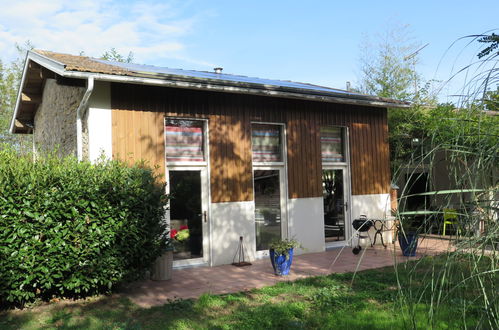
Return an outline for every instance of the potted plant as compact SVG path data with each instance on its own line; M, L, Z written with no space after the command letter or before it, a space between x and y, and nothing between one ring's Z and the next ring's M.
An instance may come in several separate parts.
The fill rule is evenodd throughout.
M301 246L297 240L293 239L286 239L282 240L275 240L269 244L269 252L270 258L275 274L280 276L285 275L289 275L290 268L292 263L293 255L294 248Z
M170 236L172 240L173 250L177 257L182 258L190 258L190 248L189 243L190 233L189 229L187 225L182 225L178 230L174 229L171 230Z
M172 239L168 236L171 234L167 232L167 234L163 252L161 256L156 259L153 265L152 274L151 279L155 281L165 280L169 280L172 278L173 268L173 248Z
M402 252L404 256L415 256L417 248L418 240L418 228L417 223L414 217L405 217L400 219L397 228L397 234L400 247Z

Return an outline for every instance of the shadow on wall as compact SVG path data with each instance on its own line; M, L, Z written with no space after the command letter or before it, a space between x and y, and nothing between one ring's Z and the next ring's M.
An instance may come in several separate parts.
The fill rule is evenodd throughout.
M389 184L390 180L386 121L377 111L351 106L230 94L172 89L157 87L131 86L123 84L112 84L113 96L122 95L114 98L112 108L127 114L114 123L125 141L117 142L125 145L116 149L123 155L129 155L149 161L152 166L156 165L160 174L165 173L164 164L164 116L209 119L211 200L215 203L228 202L249 201L253 200L253 191L251 155L251 121L285 123L287 132L288 190L290 198L322 197L320 142L318 134L320 125L333 125L348 126L350 130L350 141L352 188L352 194L374 194L389 193ZM134 142L135 137L139 137L139 143Z

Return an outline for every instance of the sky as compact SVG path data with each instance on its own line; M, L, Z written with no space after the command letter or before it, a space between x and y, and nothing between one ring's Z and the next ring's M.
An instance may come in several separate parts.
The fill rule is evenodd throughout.
M210 71L215 67L223 66L224 72L255 77L297 81L344 89L348 80L355 87L359 82L361 49L366 40L374 40L388 31L405 26L413 43L428 46L421 50L416 68L425 79L434 79L445 82L460 68L476 60L477 42L468 45L469 39L459 39L469 35L486 33L499 28L499 1L478 0L428 1L313 1L275 0L271 1L181 0L130 1L126 0L44 0L0 1L0 59L6 63L17 57L16 44L23 44L29 40L36 48L79 55L82 51L88 56L98 57L114 46L122 54L134 53L134 62L176 68ZM445 101L460 88L465 78L459 76L443 87L439 100Z

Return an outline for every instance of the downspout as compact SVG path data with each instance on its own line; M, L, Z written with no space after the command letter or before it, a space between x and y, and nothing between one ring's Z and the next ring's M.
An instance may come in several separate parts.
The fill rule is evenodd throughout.
M87 82L87 88L83 97L77 109L77 117L76 121L77 131L77 157L78 161L83 161L83 133L82 120L85 116L88 105L88 102L94 88L94 77L89 75Z

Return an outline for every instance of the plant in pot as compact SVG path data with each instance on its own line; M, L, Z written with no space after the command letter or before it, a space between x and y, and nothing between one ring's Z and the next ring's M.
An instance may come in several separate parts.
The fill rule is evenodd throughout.
M174 229L171 230L170 236L172 240L173 250L177 257L182 258L190 258L190 248L189 244L190 232L188 226L182 224L178 230Z
M397 234L400 248L404 256L415 256L417 248L418 240L418 225L416 219L413 217L402 217L399 221L397 228Z
M294 239L279 239L271 242L269 246L269 252L270 258L275 274L280 276L285 275L289 275L290 269L292 263L294 248L301 247L298 241Z

